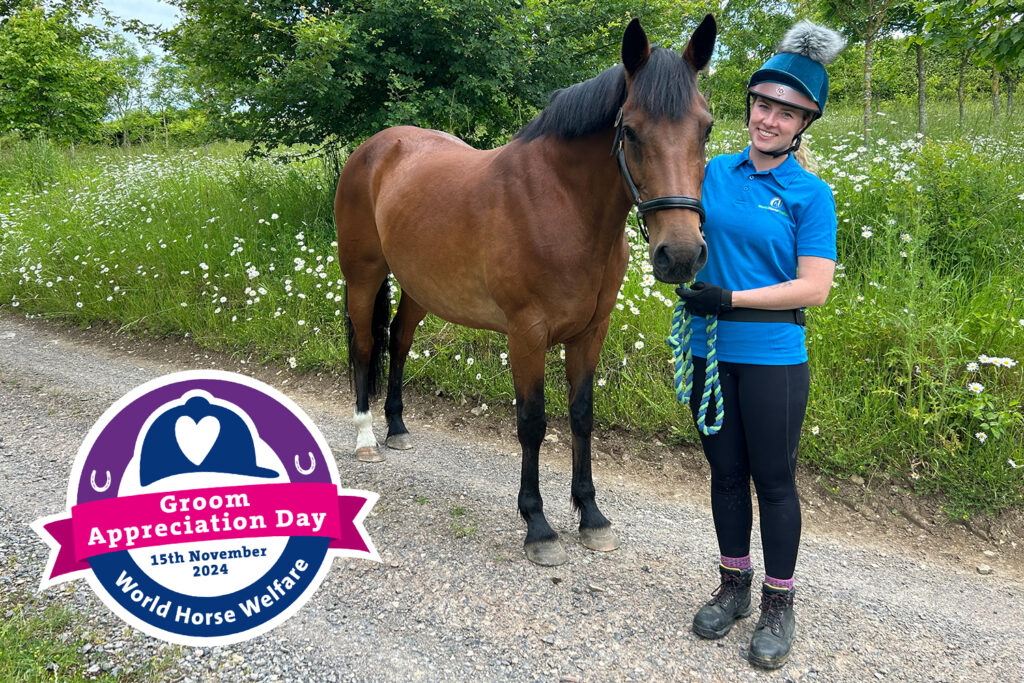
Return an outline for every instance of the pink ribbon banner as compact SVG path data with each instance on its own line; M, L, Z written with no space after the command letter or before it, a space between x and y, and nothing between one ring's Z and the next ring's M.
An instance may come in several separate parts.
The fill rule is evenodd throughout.
M59 549L50 578L89 568L88 559L94 556L118 551L205 541L274 537L317 536L330 538L329 548L371 553L368 540L355 520L369 501L365 496L339 494L338 486L330 483L285 483L197 489L113 498L76 505L71 510L71 516L51 521L43 527L57 542Z

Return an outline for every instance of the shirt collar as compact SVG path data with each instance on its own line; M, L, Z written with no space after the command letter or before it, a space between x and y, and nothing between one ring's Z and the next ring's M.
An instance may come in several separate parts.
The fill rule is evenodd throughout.
M774 168L767 171L783 188L787 188L792 180L799 174L802 168L794 158L791 152L782 164ZM732 164L732 168L736 169L745 163L749 165L752 173L759 173L753 168L753 164L749 158L749 145L743 151L735 156Z

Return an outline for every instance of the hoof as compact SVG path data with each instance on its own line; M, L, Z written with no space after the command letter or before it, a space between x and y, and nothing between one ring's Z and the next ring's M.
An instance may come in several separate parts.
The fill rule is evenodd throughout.
M595 528L580 528L580 539L583 545L589 549L597 551L606 552L612 551L618 548L620 544L617 535L612 529L611 525L603 527Z
M392 435L387 437L385 443L386 447L396 450L410 450L414 445L408 433L405 433Z
M532 562L541 566L556 566L564 564L568 561L568 555L560 541L556 538L551 540L529 543L525 544L526 557Z
M385 460L384 456L380 453L376 447L365 446L356 450L356 459L363 462L381 462Z

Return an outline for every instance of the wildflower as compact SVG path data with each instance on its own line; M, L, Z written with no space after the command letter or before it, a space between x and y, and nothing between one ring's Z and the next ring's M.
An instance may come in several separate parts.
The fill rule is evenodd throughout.
M903 258L908 258L908 256L907 252L901 250L900 255Z
M297 363L296 358L293 356L287 359L290 367L294 369L295 368L297 367Z
M481 373L477 373L475 379L478 381L482 379L482 375Z
M560 358L564 360L566 356L565 351L566 350L562 349L559 354Z
M818 435L820 432L820 428L817 426L813 426L811 429L811 433L814 435Z
M279 217L277 213L272 213L271 218L271 220L277 220Z
M859 192L861 191L862 187L862 185L858 183L854 185L854 191Z
M188 306L187 302L181 302L180 305L183 309L184 308Z
M297 321L297 324L300 326L304 326L306 323L307 322L303 319L301 319Z
M977 395L983 392L984 387L981 383L975 382L971 382L973 383L968 384L967 389L971 392Z
M911 237L908 233L905 233L901 234L901 240L902 240L909 243L911 241Z
M873 236L873 232L869 228L865 227L861 233L864 238L870 238Z
M259 271L253 266L251 266L245 271L249 279L254 279L260 275Z
M605 378L602 378L598 379L597 384L600 388L601 387L605 386L607 382Z
M1010 466L1015 469L1019 467L1012 458L1007 461Z
M644 347L644 343L645 342L637 340L639 341L635 342L634 347L638 350L643 349Z
M468 366L472 366L473 365L475 361L474 358L470 357L468 357L466 361Z
M209 270L209 266L204 262L199 263L199 268L205 271Z
M920 476L917 472L912 472L911 475L912 479L917 480L921 477Z
M967 370L971 372L975 372L977 371L979 367L977 363L973 362L969 362L967 365Z
M461 354L456 354L454 358L455 361L461 361Z
M977 432L974 436L981 443L985 443L986 439L988 438L986 433L982 432Z

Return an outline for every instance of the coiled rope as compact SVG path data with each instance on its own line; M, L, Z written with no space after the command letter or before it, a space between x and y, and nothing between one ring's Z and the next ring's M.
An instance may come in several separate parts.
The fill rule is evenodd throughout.
M706 316L707 324L707 360L704 386L697 417L697 425L702 434L710 436L718 433L722 425L724 416L724 407L716 353L718 320L717 316ZM679 300L675 307L670 334L666 341L672 350L674 365L674 379L677 401L687 406L692 392L694 371L690 340L689 313L685 310L684 300ZM711 426L707 426L707 412L713 394L715 398L715 420Z

